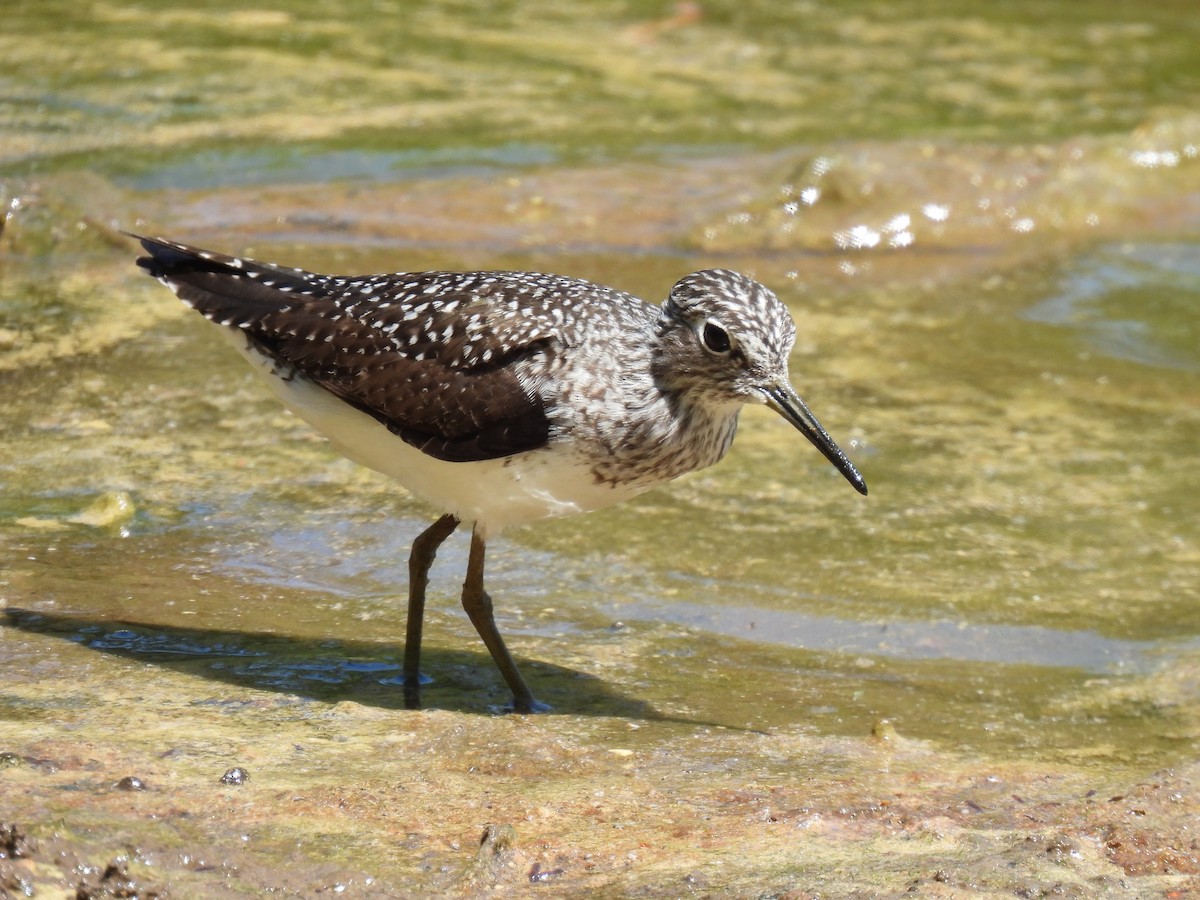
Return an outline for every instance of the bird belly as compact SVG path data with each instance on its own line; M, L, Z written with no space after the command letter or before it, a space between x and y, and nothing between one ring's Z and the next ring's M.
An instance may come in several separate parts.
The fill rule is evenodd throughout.
M265 379L282 403L332 442L347 458L392 478L429 504L458 517L461 521L474 523L487 536L512 526L542 519L577 514L619 503L653 487L653 483L617 484L598 478L584 458L565 447L547 447L504 458L466 462L451 462L434 458L413 447L368 414L359 411L303 375L285 367L253 346L242 332L222 328L240 352Z

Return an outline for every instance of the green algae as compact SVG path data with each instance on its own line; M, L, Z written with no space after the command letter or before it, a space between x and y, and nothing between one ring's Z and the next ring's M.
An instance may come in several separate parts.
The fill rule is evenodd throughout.
M0 36L1 193L0 276L0 550L0 890L184 895L514 896L539 887L556 895L1160 895L1196 889L1197 600L1200 504L1192 463L1197 432L1195 24L1180 4L1017 5L934 14L923 4L596 6L423 4L182 8L16 3ZM326 271L485 267L548 269L597 279L655 299L683 272L711 264L744 268L777 289L801 324L792 373L804 397L865 472L873 493L859 499L781 421L751 409L729 460L615 510L504 535L494 543L488 578L502 627L549 716L497 716L505 691L455 601L466 547L451 540L433 571L423 711L405 710L397 678L408 544L430 515L399 488L346 462L274 403L221 339L136 270L122 228L150 230ZM220 781L236 765L251 773L240 787Z
M689 17L654 4L624 3L565 8L546 1L485 7L456 3L345 2L334 16L316 0L283 4L158 4L151 10L114 2L92 3L82 16L58 2L17 2L8 9L0 45L0 75L9 85L0 113L7 122L0 160L40 168L50 159L129 172L223 142L241 148L300 142L361 150L518 144L548 147L561 154L624 153L648 146L769 146L940 133L958 138L1031 142L1134 128L1150 109L1189 109L1195 98L1197 26L1186 1L1136 6L1114 2L1089 4L1085 15L1066 4L935 10L920 2L762 5L716 2L697 4ZM70 19L68 30L46 27Z

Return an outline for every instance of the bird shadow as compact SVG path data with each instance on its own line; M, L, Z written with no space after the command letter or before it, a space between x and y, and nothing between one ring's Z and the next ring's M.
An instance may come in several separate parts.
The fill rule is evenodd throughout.
M5 625L24 632L52 636L113 656L161 666L189 675L242 688L275 692L323 702L351 701L380 708L407 710L402 680L402 649L387 642L297 637L277 633L189 627L83 615L33 611L12 607L3 610ZM551 713L624 718L740 730L737 726L663 714L644 701L624 695L587 673L543 662L525 660L520 665L536 696L550 705ZM495 715L510 700L488 656L483 653L427 646L422 653L422 673L432 681L422 687L420 708Z

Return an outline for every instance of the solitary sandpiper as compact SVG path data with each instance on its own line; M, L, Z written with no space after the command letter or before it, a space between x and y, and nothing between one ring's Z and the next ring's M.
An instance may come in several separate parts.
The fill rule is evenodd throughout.
M484 588L485 541L505 527L614 505L672 478L719 462L733 442L739 411L745 403L765 403L801 431L862 495L867 493L865 481L791 387L787 368L797 329L787 309L768 288L738 273L714 268L679 279L660 308L609 287L574 278L525 272L415 272L358 276L330 276L228 256L161 239L138 237L147 254L137 263L229 336L287 407L327 436L347 457L390 476L444 513L412 544L406 640L403 667L406 702L419 706L419 659L428 571L441 544L463 521L473 527L462 604L512 692L515 712L541 711L494 623L492 602Z

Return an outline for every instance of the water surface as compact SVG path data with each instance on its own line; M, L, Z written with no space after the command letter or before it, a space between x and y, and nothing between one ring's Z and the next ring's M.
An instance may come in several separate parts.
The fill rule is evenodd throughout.
M17 875L50 891L75 885L55 847L102 866L121 852L131 877L182 893L444 890L517 892L542 877L563 891L898 893L934 873L987 894L1071 886L1102 893L1135 878L1151 893L1187 886L1200 867L1175 838L1193 821L1200 659L1200 355L1196 325L1200 286L1200 24L1187 4L1012 4L933 11L924 3L606 5L389 3L123 6L16 2L0 35L0 298L2 650L0 820L22 823L49 848ZM433 516L396 486L345 461L276 403L219 336L135 269L126 227L324 271L527 267L593 278L657 301L679 275L711 264L745 269L778 291L800 324L792 374L801 394L864 472L872 494L859 498L802 438L766 410L748 410L729 459L614 510L507 533L492 543L488 580L502 628L550 716L496 717L505 692L457 605L466 541L450 540L433 569L425 712L406 711L396 684L409 542ZM253 772L246 793L218 785L233 764ZM130 795L111 786L138 772L154 789ZM515 825L517 837L483 841L486 824Z

